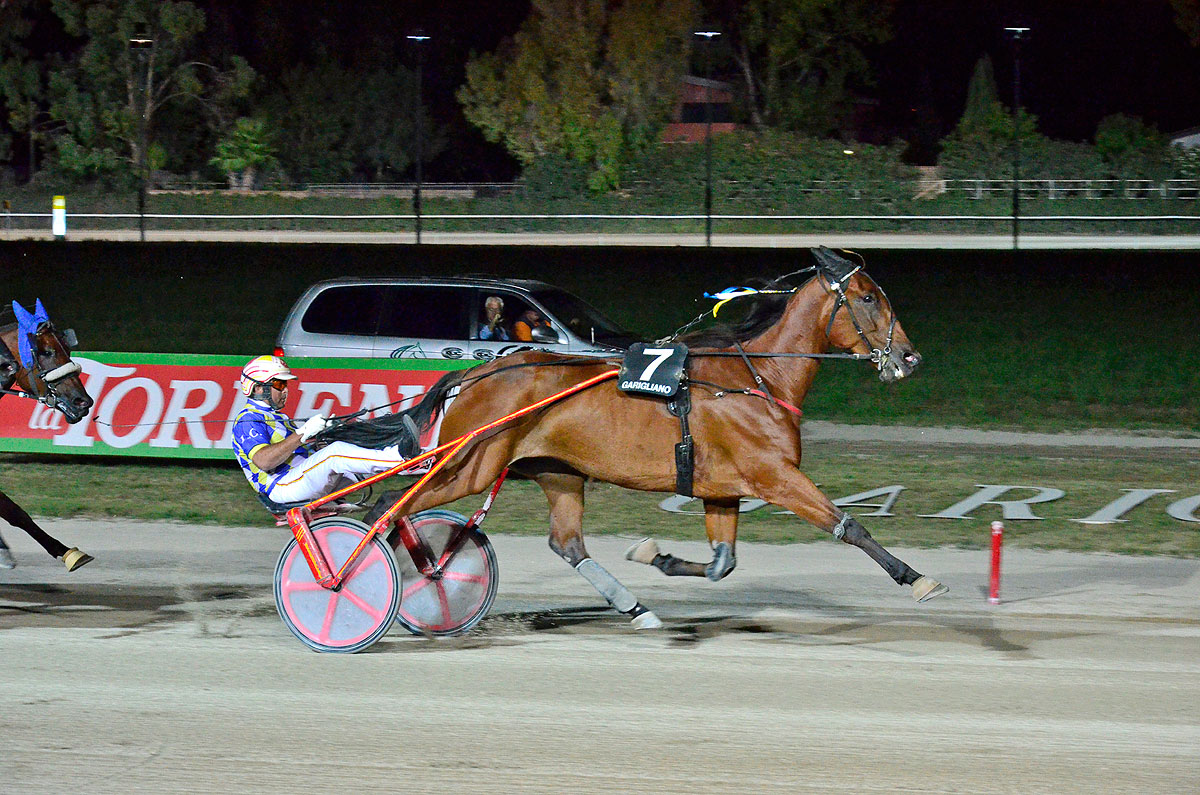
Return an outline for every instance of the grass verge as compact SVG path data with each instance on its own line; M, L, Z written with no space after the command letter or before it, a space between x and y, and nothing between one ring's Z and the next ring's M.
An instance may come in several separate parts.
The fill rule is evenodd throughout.
M905 486L889 517L864 517L864 525L885 545L980 548L989 544L989 522L1001 517L999 506L985 505L963 520L926 518L975 493L980 483L1057 488L1066 492L1062 499L1031 506L1039 521L1006 520L1006 543L1027 547L1113 553L1200 557L1200 524L1174 519L1165 512L1168 503L1200 492L1195 479L1200 451L1172 451L1168 453L973 449L822 443L808 445L804 469L833 499L894 484ZM10 496L34 515L64 517L115 517L269 528L270 520L233 464L114 460L86 463L58 459L0 455L0 476ZM591 482L586 493L585 533L590 534L638 534L692 540L704 538L702 516L664 512L658 504L669 495L639 493ZM545 500L534 484L519 480L506 485L485 526L492 533L544 534L548 525ZM739 538L770 543L806 542L828 536L800 520L769 505L742 515ZM1087 525L1077 522L1126 493L1129 488L1173 489L1175 493L1155 496L1123 516L1127 521L1106 525ZM468 515L482 502L479 496L447 506ZM1025 488L1005 498L1019 499L1035 493ZM851 508L859 515L874 508Z

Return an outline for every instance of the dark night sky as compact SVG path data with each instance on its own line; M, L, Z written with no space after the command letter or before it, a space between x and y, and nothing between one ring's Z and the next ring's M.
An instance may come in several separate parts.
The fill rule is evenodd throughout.
M893 19L895 38L872 52L882 114L894 124L922 99L929 99L945 124L952 125L962 110L967 83L977 58L987 51L992 56L1003 100L1011 99L1012 49L1002 29L1011 24L1033 28L1022 50L1022 103L1042 119L1043 131L1054 137L1082 140L1090 136L1100 118L1115 111L1139 115L1168 132L1200 124L1200 48L1191 47L1175 24L1168 0L899 0ZM352 4L337 0L210 0L201 4L228 16L224 20L239 49L253 53L256 68L270 70L302 58L318 30L327 30L351 48L356 41L392 41L398 54L404 54L403 35L421 25L431 36L431 97L450 102L469 52L492 49L504 36L513 34L528 11L529 0L440 0L358 0ZM272 32L255 23L266 21L253 9L286 8L282 16L295 24Z
M877 85L870 92L880 102L874 121L877 140L910 131L918 108L930 110L938 137L951 129L962 112L968 80L979 56L991 54L1003 102L1012 101L1012 47L1002 28L1013 24L1033 28L1022 50L1022 104L1039 117L1042 132L1059 139L1088 140L1102 116L1117 112L1140 116L1166 133L1200 125L1200 48L1192 47L1174 22L1169 0L899 0L893 17L894 39L870 50ZM413 64L411 45L403 36L421 26L432 38L426 51L425 97L440 122L453 126L462 159L495 159L496 167L482 170L505 179L512 164L464 123L453 95L463 79L463 65L473 51L488 51L516 30L530 9L527 0L194 0L209 13L209 38L247 56L258 71L267 77L313 57L314 42L330 42L343 62L375 47Z

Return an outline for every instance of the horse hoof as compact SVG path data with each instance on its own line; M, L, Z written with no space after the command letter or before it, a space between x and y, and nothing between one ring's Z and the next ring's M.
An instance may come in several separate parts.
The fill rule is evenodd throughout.
M659 554L659 549L657 543L652 539L647 537L629 547L625 553L625 559L649 565L652 565L655 557Z
M16 567L16 562L10 551L7 547L0 547L0 569L12 569Z
M635 630L642 630L659 629L663 627L661 620L651 611L646 611L635 617L630 621Z
M93 557L81 551L77 548L70 548L63 554L62 559L67 571L72 572L95 559Z
M914 599L919 602L924 602L948 592L948 587L929 577L925 576L921 576L912 585Z

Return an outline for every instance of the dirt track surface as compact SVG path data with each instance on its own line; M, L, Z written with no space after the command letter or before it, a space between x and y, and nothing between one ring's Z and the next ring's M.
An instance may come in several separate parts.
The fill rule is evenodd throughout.
M467 637L439 641L410 636L398 627L366 653L349 656L311 653L289 634L275 613L269 582L287 531L268 527L241 529L47 520L48 531L96 555L97 561L70 575L23 536L5 532L21 566L0 573L0 734L0 780L5 791L27 793L380 791L597 792L1194 792L1200 767L1200 561L1011 550L1004 559L1003 604L986 604L987 552L895 549L911 565L951 585L950 595L920 606L859 551L833 542L783 547L742 544L738 569L721 584L671 578L622 558L625 539L592 538L590 552L664 618L665 630L637 634L537 538L496 537L501 575L500 595L488 619ZM671 543L669 551L707 560L706 545Z

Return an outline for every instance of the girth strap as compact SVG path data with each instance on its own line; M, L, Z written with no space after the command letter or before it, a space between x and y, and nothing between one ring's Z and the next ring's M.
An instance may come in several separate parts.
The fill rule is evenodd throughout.
M668 411L680 418L681 441L675 445L676 485L675 492L680 495L689 497L693 496L694 465L694 445L687 419L691 409L690 394L687 381L682 381L676 395L667 404Z

